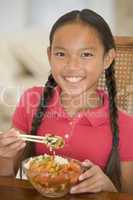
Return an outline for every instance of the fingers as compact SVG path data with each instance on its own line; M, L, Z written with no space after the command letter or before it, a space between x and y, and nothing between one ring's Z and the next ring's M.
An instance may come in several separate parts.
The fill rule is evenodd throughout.
M100 184L95 182L96 183L94 183L91 185L87 187L83 187L75 189L72 188L70 192L70 193L74 194L74 193L78 194L79 193L92 193L101 192L102 191L101 186Z
M12 135L16 136L14 135L18 136L19 135L19 131L14 128L11 129L4 133L2 132L0 132L0 137L5 137L5 135L7 135L14 136Z
M97 165L93 165L93 166L82 174L80 175L79 180L82 181L85 179L87 179L97 175L97 174L101 172L100 166L99 168Z
M89 160L85 160L82 164L84 166L88 168L90 168L84 172L84 173L80 175L79 180L81 181L83 182L81 182L77 185L73 187L72 187L70 192L72 193L76 193L93 192L97 192L101 191L103 180L102 182L104 174L103 173L99 166L98 166L94 164L90 161Z
M7 158L12 157L15 155L16 155L17 152L24 148L25 148L26 144L26 143L21 142L17 142L15 143L8 145L10 146L2 147L0 149L0 156Z
M10 144L10 150L17 150L22 148L25 147L26 143L24 141L20 140L18 141L13 142L15 143ZM9 146L7 146L7 149L9 149Z
M75 186L71 188L70 192L73 193L83 193L88 192L93 193L102 191L103 185L103 184L100 174L99 176L95 176L87 179Z
M7 147L0 148L0 156L7 158L9 158L15 156L18 151L20 151L20 150L25 148L26 144L24 143L19 143L17 142L16 144L10 145L10 149L7 145Z
M95 183L97 181L97 177L95 177L93 178L87 179L82 182L81 182L77 185L73 187L73 189L78 191L79 190L87 187L87 188L91 185Z
M20 142L22 140L15 136L9 137L11 136L3 138L2 138L0 142L0 147L8 146L9 145L16 142Z
M0 140L3 139L7 138L8 137L12 137L15 136L13 137L17 136L15 137L19 136L19 131L18 131L14 129L10 129L10 130L4 133L1 132L0 136Z
M8 132L0 134L0 156L5 157L10 157L14 156L17 152L18 151L21 149L23 149L26 145L26 144L19 136L19 131L17 131L17 130L13 128L14 129L10 129Z
M19 132L17 130L13 129L9 130L8 132L1 134L0 135L0 147L6 146L14 142L22 140L21 139L19 136Z
M90 160L86 160L82 162L82 165L86 167L90 167L94 166L94 162L93 164Z

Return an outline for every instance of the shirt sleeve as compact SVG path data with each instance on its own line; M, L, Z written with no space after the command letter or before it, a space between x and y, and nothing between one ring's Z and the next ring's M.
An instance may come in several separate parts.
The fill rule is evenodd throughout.
M125 114L125 116L121 122L120 127L120 157L121 161L133 161L133 116L128 116L130 115Z
M12 120L12 124L14 127L19 129L26 133L26 132L30 131L28 129L28 102L27 104L28 100L28 96L30 91L29 89L25 91L20 98L19 102L16 108L14 114L13 112Z

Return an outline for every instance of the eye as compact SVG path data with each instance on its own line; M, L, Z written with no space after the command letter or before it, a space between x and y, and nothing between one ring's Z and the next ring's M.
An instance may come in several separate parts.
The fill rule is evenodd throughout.
M64 57L65 55L65 53L63 52L55 52L55 55L59 57Z
M88 52L83 52L82 54L81 52L81 57L86 57L84 58L92 57L94 55L92 53Z

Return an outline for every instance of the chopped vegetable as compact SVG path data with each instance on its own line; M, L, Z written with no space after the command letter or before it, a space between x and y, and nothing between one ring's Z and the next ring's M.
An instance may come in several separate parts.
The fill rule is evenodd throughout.
M44 138L45 138L44 141L45 144L49 147L53 149L56 149L63 148L65 143L63 138L62 137L51 134L47 134Z

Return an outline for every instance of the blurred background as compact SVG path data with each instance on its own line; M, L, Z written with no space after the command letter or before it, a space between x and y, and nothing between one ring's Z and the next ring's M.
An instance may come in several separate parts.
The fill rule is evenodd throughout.
M48 62L46 52L47 47L49 43L48 38L49 32L51 27L57 18L64 14L64 13L74 9L80 9L87 8L92 9L102 15L109 25L114 35L133 36L133 1L131 0L70 0L0 0L0 131L7 130L10 126L11 116L15 108L20 96L25 89L37 85L44 85L45 82L49 73L50 68Z

